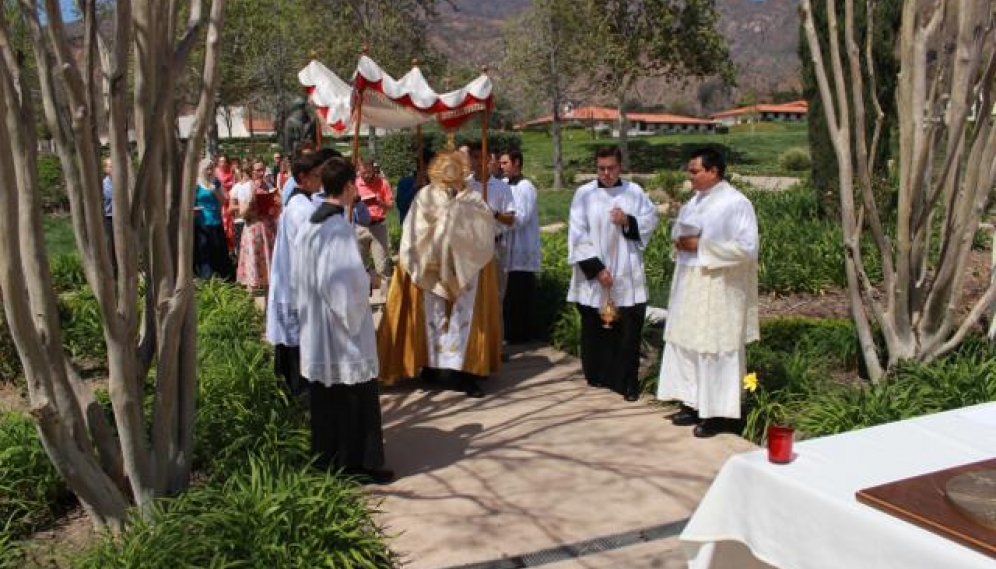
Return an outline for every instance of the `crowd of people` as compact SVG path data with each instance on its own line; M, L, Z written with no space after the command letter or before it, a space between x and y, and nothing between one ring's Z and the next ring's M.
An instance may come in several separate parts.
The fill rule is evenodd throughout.
M399 182L397 197L373 159L347 160L333 150L303 146L292 161L278 153L269 167L260 159L247 160L243 170L238 160L222 156L201 162L197 187L196 266L199 277L234 278L252 292L266 316L266 339L275 346L275 368L293 394L310 393L313 449L321 467L340 470L382 484L394 477L385 465L377 385L416 378L439 387L452 386L475 398L485 396L484 382L507 358L506 345L531 341L537 275L542 265L536 186L522 174L524 156L517 148L486 154L479 143L441 152ZM682 406L671 422L694 427L696 437L709 437L726 429L740 414L740 382L745 372L745 344L757 338L757 221L749 200L725 180L725 160L719 153L708 149L695 152L686 168L695 195L680 210L670 232L677 265L671 287L658 398L678 401ZM641 186L621 176L622 157L619 148L610 145L595 152L596 179L577 188L570 206L567 259L574 271L566 295L581 315L581 369L590 387L612 389L628 402L639 399L640 347L649 294L643 255L658 226L657 209ZM397 256L392 255L386 220L395 208L403 231ZM376 328L369 299L372 290L384 287L388 296Z

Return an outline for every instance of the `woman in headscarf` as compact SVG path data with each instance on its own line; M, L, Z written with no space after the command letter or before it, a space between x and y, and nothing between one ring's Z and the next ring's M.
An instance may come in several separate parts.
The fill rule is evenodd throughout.
M195 232L194 267L197 276L204 279L214 277L230 280L233 278L233 271L222 221L222 207L226 203L224 191L220 185L213 182L215 166L211 159L204 158L199 165L195 201L195 217L194 228Z

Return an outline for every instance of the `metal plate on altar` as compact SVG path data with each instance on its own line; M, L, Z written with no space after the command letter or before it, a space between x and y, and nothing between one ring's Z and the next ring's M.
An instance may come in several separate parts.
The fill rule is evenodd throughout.
M967 472L953 477L945 484L945 493L949 501L962 513L974 521L992 529L996 529L996 469Z

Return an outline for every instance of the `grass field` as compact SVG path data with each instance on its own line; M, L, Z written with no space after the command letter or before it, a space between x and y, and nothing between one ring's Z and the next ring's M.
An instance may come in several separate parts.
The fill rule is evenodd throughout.
M798 172L786 172L779 163L780 155L790 148L808 148L807 127L804 123L762 123L755 125L738 125L731 128L729 134L681 134L631 138L629 144L633 172L649 174L666 170L677 171L683 169L690 153L695 149L706 146L716 148L726 155L732 173L744 175L798 175ZM589 130L569 129L564 133L563 143L565 184L572 189L574 176L582 173L593 174L594 152L599 146L616 143L616 139L608 138L593 139ZM536 181L539 189L546 189L552 184L553 152L551 136L544 132L529 131L522 133L523 152L525 157L525 175Z

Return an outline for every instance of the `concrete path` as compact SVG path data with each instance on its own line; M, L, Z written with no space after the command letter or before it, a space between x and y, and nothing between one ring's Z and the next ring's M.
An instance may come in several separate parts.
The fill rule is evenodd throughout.
M705 440L694 439L689 428L674 427L663 418L664 410L648 401L628 403L615 393L586 386L577 360L544 346L516 352L503 370L484 385L487 397L475 400L453 391L425 390L415 382L384 390L382 400L388 460L399 479L387 487L369 487L382 500L380 520L393 536L390 543L408 569L531 567L558 569L617 567L677 568L684 565L676 537L727 456L754 446L731 434Z
M799 183L800 179L796 177L753 176L742 176L736 175L732 181L735 186L738 180L743 180L755 188L762 190L775 191L780 191L788 189Z

